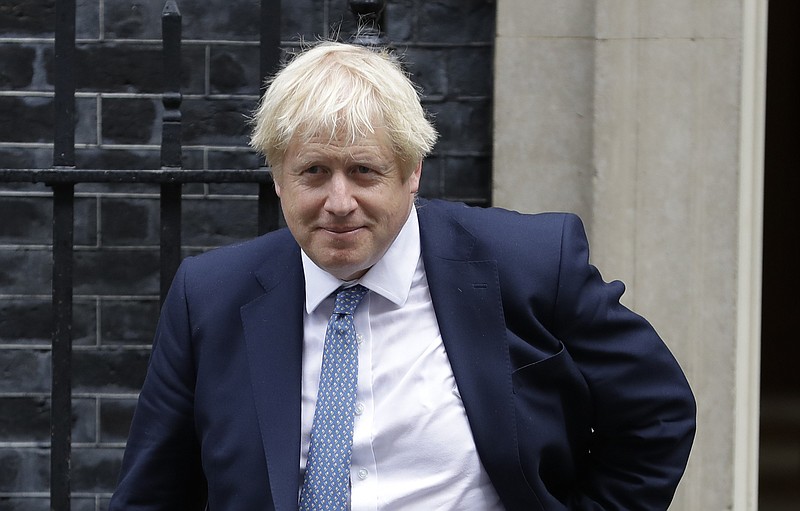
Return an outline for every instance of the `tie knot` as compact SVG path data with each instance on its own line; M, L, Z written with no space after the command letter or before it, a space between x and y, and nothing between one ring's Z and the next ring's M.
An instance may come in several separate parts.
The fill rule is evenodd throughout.
M352 315L358 305L369 290L363 286L359 284L351 287L339 290L336 295L334 309L333 313L340 314L348 314Z

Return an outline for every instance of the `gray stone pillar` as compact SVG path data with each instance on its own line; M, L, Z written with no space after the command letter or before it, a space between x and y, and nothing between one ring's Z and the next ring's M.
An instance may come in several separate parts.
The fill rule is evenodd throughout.
M592 259L607 280L621 279L629 286L623 301L653 322L682 364L699 400L698 434L686 476L675 499L672 509L756 509L757 478L761 222L766 0L733 2L625 0L572 0L568 1L498 0L495 90L494 205L525 211L570 210L582 215L592 242Z

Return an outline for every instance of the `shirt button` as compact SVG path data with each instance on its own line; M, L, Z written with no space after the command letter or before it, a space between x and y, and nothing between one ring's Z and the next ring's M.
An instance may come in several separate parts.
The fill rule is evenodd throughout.
M362 469L359 469L357 474L359 478L359 479L364 480L368 477L368 470L364 468L360 468Z
M365 407L364 404L359 402L360 403L356 403L355 408L355 414L358 415L362 415L364 411Z

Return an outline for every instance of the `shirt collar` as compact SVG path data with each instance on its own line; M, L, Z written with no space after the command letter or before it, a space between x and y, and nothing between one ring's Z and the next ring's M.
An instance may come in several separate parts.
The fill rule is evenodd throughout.
M305 280L306 308L307 313L313 312L323 300L340 287L358 283L379 294L399 306L404 305L408 297L417 264L421 253L419 227L416 208L412 207L407 220L383 257L359 279L354 282L345 282L335 277L318 266L301 250L301 254Z

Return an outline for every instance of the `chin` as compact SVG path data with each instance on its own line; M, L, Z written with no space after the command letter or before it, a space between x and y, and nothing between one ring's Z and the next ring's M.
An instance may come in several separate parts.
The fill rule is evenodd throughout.
M372 265L358 264L339 264L333 264L323 267L327 272L342 280L353 280L361 277Z

